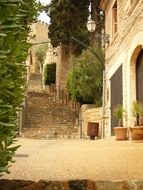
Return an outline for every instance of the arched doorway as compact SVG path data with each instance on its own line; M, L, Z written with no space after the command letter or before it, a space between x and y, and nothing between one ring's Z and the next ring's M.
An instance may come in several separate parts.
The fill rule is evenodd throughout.
M141 102L143 103L143 50L141 50L138 56L136 63L136 99Z

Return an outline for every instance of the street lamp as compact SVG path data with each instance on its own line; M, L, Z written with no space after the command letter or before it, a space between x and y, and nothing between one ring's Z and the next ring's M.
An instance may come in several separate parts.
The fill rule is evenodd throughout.
M102 139L104 136L104 128L105 120L104 122L105 112L105 95L106 81L105 66L105 56L103 61L100 62L103 64L103 85L102 100ZM89 18L87 22L87 28L89 32L93 33L95 30L97 26L96 24L95 21L92 20L91 15L91 2L89 8L89 14L90 12ZM102 46L104 49L105 52L105 44L108 43L109 43L109 35L107 34L105 34L105 30L103 27L101 30L101 37L100 35L97 37L100 37L102 42ZM97 23L97 24L101 24L102 23Z
M87 23L87 27L88 31L92 33L93 32L94 32L96 28L96 24L95 21L92 20L91 15L91 4L90 2L89 11L89 17Z
M105 34L105 30L103 26L102 26L100 21L100 23L96 23L94 22L96 21L92 20L91 15L91 4L90 2L89 11L89 17L87 23L87 28L90 33L92 33L97 29L97 25L101 25L102 27L101 31L101 35L97 34L96 37L102 38L101 39L104 45L102 46L105 47L105 43L109 43L109 34ZM97 12L96 15L100 16Z
M104 59L101 59L100 56L89 47L82 42L76 38L72 36L71 39L82 45L82 46L86 48L97 57L98 61L99 60L103 67L103 84L102 101L102 139L104 136L104 128L105 120L104 122L105 112L105 90L106 86L105 88L106 83L105 80L106 82L105 67L105 56ZM93 33L95 30L97 26L96 24L91 18L91 11L89 11L90 13L89 20L88 18L87 24L87 28L90 33ZM107 34L105 34L105 32L104 28L102 28L101 35L99 35L97 34L100 39L101 37L101 39L103 46L102 46L104 49L105 51L105 43L109 43L109 35ZM82 126L81 128L81 138L82 136ZM91 3L89 9L91 10ZM101 24L102 23L97 23L97 24Z
M91 19L89 19L87 23L87 27L88 31L92 33L93 32L95 31L96 27L96 26L95 22Z

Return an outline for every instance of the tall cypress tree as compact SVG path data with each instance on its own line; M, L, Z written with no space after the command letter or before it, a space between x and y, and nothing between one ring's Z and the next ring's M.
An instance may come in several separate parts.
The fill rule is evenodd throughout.
M88 7L89 9L90 0L79 0L81 1L73 0L52 0L50 5L49 8L49 14L51 21L51 23L49 27L49 36L51 40L52 46L57 47L60 43L68 45L71 44L71 36L73 36L78 39L84 43L88 45L89 43L89 33L86 26L87 20L88 20L89 12ZM84 47L78 45L78 50L80 50Z

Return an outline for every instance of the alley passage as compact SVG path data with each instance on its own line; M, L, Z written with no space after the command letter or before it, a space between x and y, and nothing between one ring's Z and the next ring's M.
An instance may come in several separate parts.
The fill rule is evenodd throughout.
M15 157L16 163L13 164L11 168L11 174L5 174L3 178L15 179L36 180L46 179L47 180L56 180L79 179L109 180L116 180L139 179L143 179L143 165L142 161L143 155L143 142L136 143L129 141L117 141L113 138L108 139L91 141L89 140L43 140L21 139L17 143L22 145L17 152L17 156Z

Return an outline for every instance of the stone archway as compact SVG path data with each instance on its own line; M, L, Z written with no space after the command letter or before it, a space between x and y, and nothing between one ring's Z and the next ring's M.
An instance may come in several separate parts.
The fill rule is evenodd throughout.
M131 84L130 82L131 88L130 87L131 91L131 100L133 101L137 99L137 95L136 90L137 92L136 88L137 90L136 83L136 63L139 55L141 51L142 47L141 45L138 45L135 49L131 57L130 66L130 78Z
M131 38L130 44L128 48L128 51L126 59L126 65L125 63L126 69L126 80L127 84L126 89L126 100L127 118L127 126L132 126L132 125L134 122L134 120L132 112L132 104L136 99L136 63L138 56L140 52L143 47L143 32L141 29L140 31L136 33L132 39Z
M142 49L139 54L136 62L136 99L141 102L143 103L143 83L142 85L143 79L143 49Z
M130 124L131 126L134 121L134 119L132 113L132 105L134 100L135 102L138 98L137 97L137 85L139 86L139 84L137 84L137 65L139 55L142 49L142 45L138 45L134 50L131 57L130 62L130 92L129 90L130 96L130 103L129 116Z

